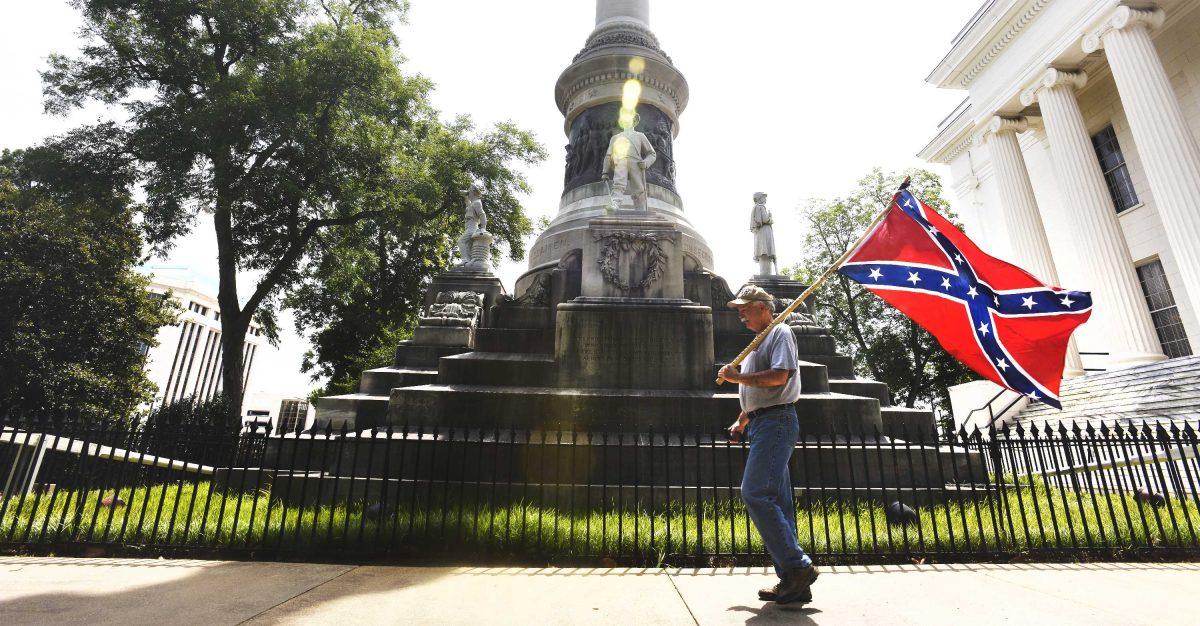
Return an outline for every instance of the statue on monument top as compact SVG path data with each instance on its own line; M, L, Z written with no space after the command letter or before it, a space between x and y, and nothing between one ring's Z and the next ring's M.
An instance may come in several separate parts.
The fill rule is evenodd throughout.
M752 211L750 231L754 234L754 260L759 263L759 276L772 276L777 274L776 254L773 230L773 218L766 206L767 194L758 192L753 195L754 205Z
M490 271L489 260L493 236L487 232L487 217L482 201L484 190L481 184L474 182L465 193L465 212L464 216L465 230L457 240L460 263L451 269L459 271L467 271L486 272Z
M602 178L610 181L610 203L612 211L620 208L623 196L629 196L633 207L637 210L647 211L647 197L646 170L652 166L657 158L657 152L647 136L635 129L641 118L638 114L623 108L617 121L622 130L612 136L603 164Z

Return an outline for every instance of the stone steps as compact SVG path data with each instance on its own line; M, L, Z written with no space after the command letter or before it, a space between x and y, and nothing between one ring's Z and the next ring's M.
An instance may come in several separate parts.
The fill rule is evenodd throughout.
M546 354L532 354L489 352L477 351L442 358L439 362L437 382L443 385L458 384L471 385L529 387L541 387L550 386L555 382L556 366L553 356Z
M440 358L471 351L469 347L460 347L425 345L416 344L410 341L401 341L397 347L394 362L394 367L413 369L436 369Z
M880 409L883 426L882 431L884 435L910 441L933 441L935 436L934 417L931 410L902 407L885 407Z
M365 370L360 379L359 394L382 396L388 396L393 388L436 383L438 373L436 369L420 369L389 367Z
M881 407L887 407L891 405L891 401L889 389L885 383L863 379L855 379L851 380L837 379L828 382L829 391L850 395L855 395L874 398L879 400Z
M315 407L314 430L320 431L331 425L336 432L344 427L351 430L376 427L385 425L389 407L389 395L360 394L318 397Z
M853 365L853 361L850 357L836 354L812 354L801 352L799 355L799 360L825 365L828 369L828 375L831 380L852 380L856 378Z
M626 428L631 430L691 427L699 423L708 428L730 422L740 411L736 392L673 390L571 389L547 387L518 387L439 384L400 388L392 391L388 420L396 425L418 421L431 425L487 428L496 426L522 428L544 427L548 424L568 425L580 429ZM882 427L878 400L833 393L803 394L796 404L804 436L851 432L873 433Z
M550 354L554 353L554 329L496 328L481 328L476 331L476 339L475 350L483 352L518 353L529 353Z
M1029 423L1056 422L1076 422L1121 420L1194 419L1200 417L1200 357L1186 357L1130 368L1099 373L1064 381L1060 394L1063 406L1062 412L1041 403L1032 403L1017 415L1017 421Z

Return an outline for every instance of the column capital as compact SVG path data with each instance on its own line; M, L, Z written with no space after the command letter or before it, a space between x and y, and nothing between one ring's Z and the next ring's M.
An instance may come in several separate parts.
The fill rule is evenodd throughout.
M1104 37L1112 32L1140 26L1152 31L1162 26L1165 18L1165 12L1160 8L1138 8L1122 5L1117 7L1101 22L1100 26L1085 35L1082 41L1082 48L1087 55L1104 48Z
M1027 118L1023 117L1008 117L995 115L988 120L983 129L980 135L981 143L987 144L993 136L1005 134L1015 134L1024 132L1030 128Z
M1088 77L1085 71L1071 71L1049 68L1031 85L1021 92L1020 99L1024 106L1029 106L1037 102L1042 90L1063 86L1069 87L1072 91L1080 89L1086 84Z

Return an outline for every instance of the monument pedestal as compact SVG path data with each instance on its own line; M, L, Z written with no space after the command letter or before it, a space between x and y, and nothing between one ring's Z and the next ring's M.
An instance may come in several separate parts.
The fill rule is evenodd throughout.
M707 389L713 361L712 309L684 298L683 259L680 228L670 221L645 212L630 212L619 216L591 219L583 251L581 296L557 307L555 347L559 386L624 389Z
M559 386L622 389L706 389L710 387L713 361L713 334L711 309L685 300L642 301L583 297L558 306L555 348Z
M498 303L500 299L506 292L504 287L499 278L494 275L489 271L478 271L462 268L464 269L454 269L435 275L426 291L422 307L426 308L435 303L438 294L444 292L471 292L484 294L484 320L487 321L491 307Z
M784 299L790 302L801 295L809 286L781 275L754 275L748 283L763 289L778 299ZM801 312L811 314L812 312L808 302L804 302ZM776 313L780 312L777 308Z

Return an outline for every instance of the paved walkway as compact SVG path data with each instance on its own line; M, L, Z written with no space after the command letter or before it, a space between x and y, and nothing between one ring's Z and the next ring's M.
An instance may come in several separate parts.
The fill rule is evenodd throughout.
M1196 624L1196 604L1200 591L1200 564L983 565L827 567L814 589L815 603L800 608L757 601L756 590L774 579L763 569L673 570L604 569L428 568L196 561L0 557L0 623L5 624L293 624L514 624L542 626L567 623L630 624L925 624L1087 624Z

